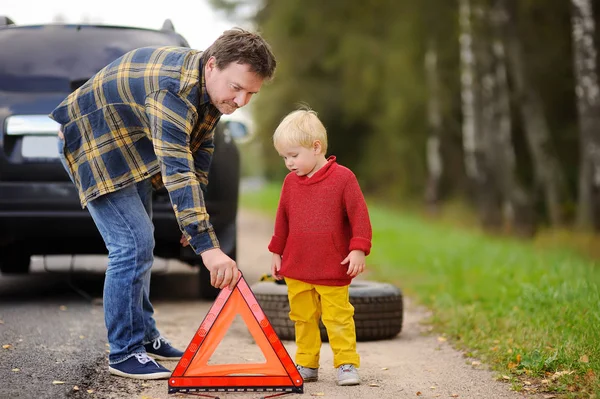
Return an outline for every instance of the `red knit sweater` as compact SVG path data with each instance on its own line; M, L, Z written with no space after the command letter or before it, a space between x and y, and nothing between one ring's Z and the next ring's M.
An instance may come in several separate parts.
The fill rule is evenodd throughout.
M281 275L313 284L335 286L349 285L352 279L347 274L348 264L340 264L351 250L362 250L368 256L371 246L372 231L366 204L355 175L347 168L336 163L335 156L330 156L326 164L310 178L289 173L284 180L276 218L274 234L269 245L270 252L282 255Z

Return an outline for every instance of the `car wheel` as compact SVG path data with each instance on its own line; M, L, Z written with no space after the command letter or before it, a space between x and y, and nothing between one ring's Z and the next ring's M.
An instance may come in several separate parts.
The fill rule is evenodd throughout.
M354 316L357 341L371 341L394 338L401 331L403 320L403 299L401 290L391 284L368 281L353 281L350 286L350 301L356 310ZM259 303L280 339L287 340L295 340L295 335L294 323L289 318L289 305L286 285L264 281L254 284L251 288ZM324 325L320 322L320 328L322 341L328 341L327 333Z
M0 249L0 271L4 274L25 274L29 272L30 260L30 254L24 251L22 246L14 243L13 245L7 246Z

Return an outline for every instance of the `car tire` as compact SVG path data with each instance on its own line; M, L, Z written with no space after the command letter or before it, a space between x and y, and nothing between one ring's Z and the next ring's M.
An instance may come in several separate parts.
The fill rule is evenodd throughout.
M24 250L23 246L17 244L13 244L0 249L0 271L4 274L26 274L29 272L30 264L30 254L25 251Z
M403 299L401 290L391 284L377 282L356 280L350 286L350 301L356 310L354 316L357 341L373 341L393 338L401 332L403 320ZM250 286L259 303L280 339L285 340L295 340L295 335L294 323L289 318L289 305L286 285L263 281ZM321 338L324 343L328 341L327 333L324 325L320 323Z

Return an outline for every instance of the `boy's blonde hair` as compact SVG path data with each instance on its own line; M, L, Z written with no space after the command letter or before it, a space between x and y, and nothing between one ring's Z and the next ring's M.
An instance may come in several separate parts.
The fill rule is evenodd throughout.
M320 141L323 153L325 154L327 150L327 134L324 126L318 117L316 112L308 108L302 108L288 114L281 122L273 134L273 142L276 149L280 149L286 146L301 146L307 148L312 148L313 144L316 140Z

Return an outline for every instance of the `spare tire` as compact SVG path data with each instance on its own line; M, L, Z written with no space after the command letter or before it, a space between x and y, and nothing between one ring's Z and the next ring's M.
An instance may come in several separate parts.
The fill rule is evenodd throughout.
M350 301L356 310L354 316L357 341L371 341L394 338L401 331L403 320L403 299L401 290L391 284L369 281L358 280L352 282L350 286ZM289 318L289 304L287 294L287 286L269 281L262 281L250 286L259 303L280 339L285 340L295 340L295 335L294 323ZM324 342L328 341L327 333L324 325L320 322L321 337Z

